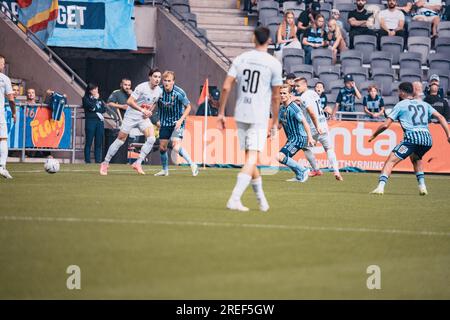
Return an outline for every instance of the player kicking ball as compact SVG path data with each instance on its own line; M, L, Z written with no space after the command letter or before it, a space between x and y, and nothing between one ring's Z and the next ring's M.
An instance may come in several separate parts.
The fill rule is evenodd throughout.
M157 176L169 176L168 163L168 159L167 148L170 140L172 143L172 149L185 159L190 166L193 176L197 176L199 172L198 167L191 159L188 153L181 147L181 143L185 126L185 120L189 114L191 107L190 103L184 91L179 87L175 85L175 73L172 71L165 71L162 77L163 79L163 91L161 97L158 101L158 111L160 120L157 122L160 127L159 135L160 143L160 154L162 166L162 170L154 175Z
M100 167L100 175L107 175L108 171L109 163L113 157L125 142L132 128L138 128L144 135L146 140L142 148L138 159L131 166L138 174L145 175L142 165L143 161L151 151L156 140L153 125L149 119L156 104L162 93L162 90L159 86L161 79L161 72L157 69L152 69L149 73L149 81L139 84L135 89L127 101L128 106L117 138L110 146L104 160Z
M404 82L399 85L399 97L401 101L397 103L389 114L387 119L374 133L369 140L370 143L380 134L387 129L394 121L398 120L404 132L404 139L393 150L387 159L382 170L377 188L370 193L383 196L385 186L394 167L400 162L409 157L412 163L418 181L419 195L428 195L425 183L422 158L432 147L432 138L428 126L429 119L433 116L437 118L439 122L446 134L448 142L450 143L450 132L445 118L426 102L417 99L413 99L413 85L409 82Z
M272 109L272 120L271 135L275 134L278 129L278 115L280 104L279 88L283 84L281 63L267 52L270 41L270 29L263 27L257 27L254 32L253 38L256 48L240 55L234 59L223 85L218 118L219 129L225 129L225 107L229 95L236 81L237 83L237 99L234 117L238 128L238 136L241 149L245 150L245 164L238 175L236 184L226 205L229 210L248 211L250 210L241 203L241 196L251 183L259 204L260 210L264 212L270 209L262 187L262 179L257 167L258 158L265 145L267 137L270 108Z
M294 102L290 92L291 92L291 87L285 83L280 90L280 96L282 105L279 111L279 128L282 126L287 137L287 142L280 151L277 156L277 160L282 164L286 165L295 173L295 177L286 181L306 182L309 175L309 169L304 168L301 164L294 160L293 157L300 149L314 145L314 141L311 132L310 127L305 118L299 106Z

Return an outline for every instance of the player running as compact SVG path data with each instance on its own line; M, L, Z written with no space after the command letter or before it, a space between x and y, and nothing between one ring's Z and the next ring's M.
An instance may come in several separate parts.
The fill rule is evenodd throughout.
M264 148L267 138L269 114L272 108L272 118L271 137L278 131L278 114L280 103L279 88L283 84L281 63L267 52L270 41L270 32L268 28L259 27L255 29L253 38L256 48L240 55L234 59L223 85L218 118L218 124L221 129L225 129L225 106L235 82L237 82L237 99L234 117L237 124L240 147L245 150L245 163L237 177L237 182L226 205L228 209L242 211L250 211L241 202L241 196L251 182L259 204L259 209L264 212L270 209L262 187L262 180L257 167L257 163L260 153Z
M384 123L380 125L370 138L368 142L371 142L380 134L387 129L397 119L404 130L404 139L393 150L387 159L382 170L377 188L370 193L383 196L385 185L394 167L400 162L408 157L410 158L418 181L419 195L428 195L425 183L423 168L422 157L432 148L432 138L428 126L429 119L433 116L437 118L439 122L446 134L448 142L450 143L450 132L445 118L426 102L418 99L413 99L413 85L409 82L404 82L399 85L399 97L401 101L397 103Z
M277 160L281 163L287 166L295 173L295 177L286 181L306 182L309 175L309 169L304 168L303 166L292 158L298 151L310 145L314 145L314 142L309 125L299 106L293 101L293 98L290 93L292 88L286 84L281 87L280 92L281 101L282 105L279 111L279 127L283 126L283 128L287 137L287 141L277 156Z
M7 179L12 179L12 177L6 168L6 162L8 155L8 132L7 123L5 115L5 96L7 97L12 114L13 119L14 123L16 119L16 111L13 91L10 79L3 72L5 65L5 58L0 55L0 176L1 176Z
M339 172L338 163L335 153L328 134L329 130L325 113L331 113L332 109L328 107L322 108L321 103L321 97L313 90L307 88L307 80L304 78L300 78L295 81L296 91L302 95L296 100L301 102L301 107L305 110L305 114L312 131L313 139L321 143L327 155L330 164L333 170L336 180L343 181L343 178ZM307 152L304 153L311 164L314 170L311 174L311 176L322 175L315 162L315 158L308 155L309 151L312 155L311 147L306 147Z
M158 102L159 119L158 123L160 126L159 136L160 142L160 154L162 166L162 170L154 175L157 176L169 176L168 163L168 157L167 150L169 139L172 143L172 149L185 159L190 166L193 176L197 176L199 172L197 164L193 163L188 153L181 146L185 125L185 120L189 114L191 107L190 103L184 91L179 87L175 85L175 73L172 71L165 71L162 77L163 79L163 92L161 97Z
M151 151L156 140L154 132L154 128L149 118L152 114L152 112L155 107L156 103L161 96L162 90L159 86L161 79L161 72L157 69L152 69L149 73L149 81L139 84L135 89L127 101L128 106L117 138L110 146L104 160L100 167L100 175L107 175L110 160L125 142L132 128L138 128L144 135L146 140L142 148L138 159L132 164L132 168L137 171L138 174L145 175L144 171L141 164L146 157Z

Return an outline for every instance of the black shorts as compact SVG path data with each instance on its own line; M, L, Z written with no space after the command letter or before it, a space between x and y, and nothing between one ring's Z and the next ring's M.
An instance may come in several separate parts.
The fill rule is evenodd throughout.
M159 131L159 139L162 140L181 139L183 138L184 128L183 126L181 127L177 130L175 130L175 126L161 126L160 130Z

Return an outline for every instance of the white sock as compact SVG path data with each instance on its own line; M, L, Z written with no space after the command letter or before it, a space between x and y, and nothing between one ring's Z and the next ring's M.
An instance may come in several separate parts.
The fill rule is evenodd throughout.
M1 140L0 143L0 166L4 168L6 168L6 162L8 155L8 147L7 140Z
M251 181L251 183L253 190L255 193L257 197L257 199L261 201L266 200L264 192L262 186L262 178L260 177L257 178Z
M333 171L339 173L339 170L336 155L334 151L334 149L329 149L325 152L327 152L327 155L330 165L333 169Z
M125 142L118 139L116 139L110 146L104 160L107 163L109 163L114 155L115 155L120 148L124 143Z
M138 160L136 162L140 165L143 161L151 151L156 140L157 139L153 136L151 136L147 138L146 141L142 147L141 150Z
M317 171L318 169L315 157L313 153L310 149L304 149L304 153L306 158L310 164L313 170Z
M250 183L251 179L251 176L241 172L242 173L239 173L237 177L237 181L232 193L231 198L234 201L240 201L242 195Z

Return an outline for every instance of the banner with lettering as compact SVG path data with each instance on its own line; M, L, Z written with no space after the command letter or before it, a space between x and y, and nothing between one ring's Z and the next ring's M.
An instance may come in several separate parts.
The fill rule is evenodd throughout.
M65 108L60 120L56 121L52 119L52 111L49 107L28 106L26 112L24 107L17 107L16 114L16 122L12 122L11 112L8 106L6 109L6 116L8 128L8 144L11 149L23 147L23 141L24 135L23 130L25 121L25 148L41 148L64 149L70 149L72 144L72 120L70 108Z
M381 123L350 121L329 121L330 130L329 134L336 153L340 168L347 167L356 167L364 170L381 171L383 164L393 148L403 139L403 131L399 124L395 123L387 130L377 137L374 142L369 143L368 139ZM217 123L215 117L210 117L208 123L206 164L230 164L239 165L244 163L244 152L240 150L235 121L231 118L226 118L226 129L222 131L217 128ZM430 129L433 139L433 148L423 157L425 172L444 173L450 173L450 146L442 129L439 124L429 124ZM188 151L195 162L202 163L203 129L204 121L202 116L189 116L186 122L186 128L183 141L183 146ZM284 131L280 130L277 138L272 140L268 138L265 150L261 154L260 165L275 166L280 166L274 158L286 141ZM312 149L320 167L328 167L327 156L320 144ZM413 171L412 164L408 159L400 163L394 170L399 171ZM305 165L309 166L301 150L293 159L301 160Z
M52 46L68 47L89 48L137 50L137 46L134 28L134 20L132 20L134 4L133 0L82 0L72 1L58 0L58 15L55 28L52 35L47 41L47 45ZM18 15L18 8L17 1L5 0L1 0L14 14Z

